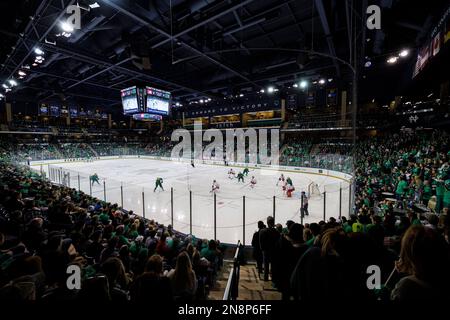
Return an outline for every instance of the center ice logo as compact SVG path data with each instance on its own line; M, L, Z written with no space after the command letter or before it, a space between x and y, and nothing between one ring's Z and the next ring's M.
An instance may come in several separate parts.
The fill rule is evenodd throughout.
M194 122L193 144L192 145L191 133L185 129L178 129L173 132L171 136L171 140L180 142L171 150L171 158L176 159L194 159L201 160L208 159L218 161L259 164L263 165L278 166L279 162L279 129L270 129L270 152L268 148L267 129L259 129L258 132L252 128L245 130L241 129L231 130L227 130L224 139L223 134L219 129L208 129L203 132L201 122ZM248 152L247 154L246 141L248 138ZM203 142L210 142L203 148Z

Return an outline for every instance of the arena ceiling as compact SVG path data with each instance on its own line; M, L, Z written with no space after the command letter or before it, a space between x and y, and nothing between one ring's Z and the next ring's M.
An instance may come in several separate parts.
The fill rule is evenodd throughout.
M407 47L413 49L419 46L449 1L430 1L426 7L404 0L390 0L370 1L381 6L383 11L382 30L369 32L363 25L367 0L328 1L324 0L100 0L41 0L9 0L0 2L1 61L0 78L2 84L13 78L18 83L8 94L13 99L29 101L72 100L84 103L88 101L112 106L120 102L119 90L135 84L151 85L170 90L179 101L204 98L217 98L241 92L257 92L268 85L289 85L302 79L335 78L343 86L352 81L348 66L326 56L337 57L346 61L354 57L352 45L357 45L357 60L361 77L369 76L371 71L363 69L366 57L374 63L383 62L389 53ZM62 33L61 22L69 16L64 10L70 5L78 5L81 9L81 29L75 30L67 37ZM35 64L36 48L42 49L44 59ZM328 56L318 55L307 51L323 53Z

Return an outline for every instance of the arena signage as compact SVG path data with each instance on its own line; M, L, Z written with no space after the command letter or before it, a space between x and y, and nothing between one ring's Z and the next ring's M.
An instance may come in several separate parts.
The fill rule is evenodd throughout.
M450 6L444 14L437 25L433 30L431 34L431 39L427 41L425 45L418 49L417 59L412 77L416 77L428 64L432 58L436 56L441 50L444 45L447 45L450 39Z
M239 105L208 106L206 107L196 108L192 110L185 111L185 118L191 118L211 116L231 114L252 112L259 111L265 111L269 110L280 109L280 99L275 99L270 102L266 102L250 103Z

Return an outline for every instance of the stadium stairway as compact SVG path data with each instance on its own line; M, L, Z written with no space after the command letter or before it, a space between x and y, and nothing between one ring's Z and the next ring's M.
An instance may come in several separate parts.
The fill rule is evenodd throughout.
M262 275L258 277L258 272L254 263L249 263L240 267L240 277L238 295L238 300L281 300L281 293L272 287L272 281L264 282L262 279ZM228 276L232 267L232 261L224 261L224 265L220 273L217 278L216 284L213 289L210 290L208 299L213 300L222 300L225 288L227 284Z

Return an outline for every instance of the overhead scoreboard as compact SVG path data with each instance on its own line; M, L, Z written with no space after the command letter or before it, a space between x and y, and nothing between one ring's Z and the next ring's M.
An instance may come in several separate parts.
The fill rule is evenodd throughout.
M161 120L163 116L168 116L170 112L170 104L171 96L170 92L147 86L144 88L134 86L121 90L121 96L122 100L123 112L126 115L131 115L136 120L146 121L155 120Z

